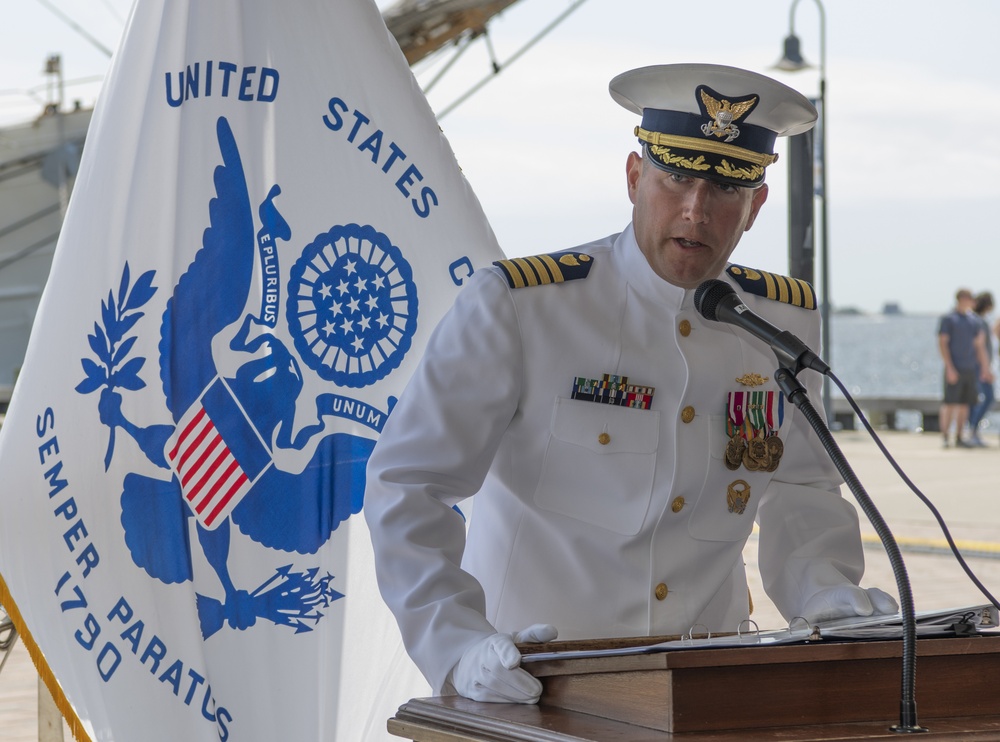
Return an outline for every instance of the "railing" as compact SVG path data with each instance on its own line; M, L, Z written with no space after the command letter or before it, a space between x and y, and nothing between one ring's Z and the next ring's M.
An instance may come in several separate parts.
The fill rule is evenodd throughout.
M897 430L897 415L901 412L915 412L919 414L922 422L920 426L924 432L940 432L939 410L942 399L935 397L880 397L855 397L855 401L875 428L879 428L893 430ZM832 400L833 406L834 421L841 429L852 430L856 429L860 426L853 410L845 398L835 396ZM1000 409L1000 405L994 403L992 410Z

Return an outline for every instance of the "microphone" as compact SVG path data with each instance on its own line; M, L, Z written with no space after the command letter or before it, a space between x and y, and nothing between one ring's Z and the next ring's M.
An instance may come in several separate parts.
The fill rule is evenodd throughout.
M803 342L789 331L782 331L749 309L731 286L722 280L710 279L700 284L695 292L694 299L695 307L702 316L708 320L722 322L741 328L769 345L777 357L780 366L791 370L794 375L806 367L825 375L830 371L830 367Z

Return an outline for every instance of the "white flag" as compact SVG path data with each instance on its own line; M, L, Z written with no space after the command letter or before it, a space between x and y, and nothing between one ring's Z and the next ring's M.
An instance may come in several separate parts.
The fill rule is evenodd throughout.
M335 740L342 742L389 739L384 721L409 697L429 692L402 651L396 626L378 596L361 509L367 458L434 325L472 271L502 256L481 211L400 52L371 0L138 0L103 91L22 372L0 438L0 600L25 635L31 652L80 740Z

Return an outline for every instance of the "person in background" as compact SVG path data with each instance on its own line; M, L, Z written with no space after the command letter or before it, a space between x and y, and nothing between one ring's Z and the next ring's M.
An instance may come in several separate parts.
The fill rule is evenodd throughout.
M990 368L990 376L987 380L981 374L978 380L978 398L976 403L971 407L969 415L970 442L977 447L983 447L987 445L979 435L980 424L990 410L995 399L994 380L992 374L992 368ZM994 307L994 301L991 293L987 291L979 294L975 297L974 312L982 324L987 360L991 367L993 356L993 345L992 338L993 332L987 317Z
M940 425L945 449L950 446L950 428L955 427L955 446L959 448L971 448L975 445L962 437L971 409L978 399L980 381L992 381L992 374L986 350L986 335L981 318L974 312L975 298L969 289L962 288L956 294L956 304L953 310L941 317L938 330L939 351L944 363L944 392L940 412Z
M800 410L787 400L774 378L778 362L770 347L743 330L704 318L695 307L696 290L709 279L738 292L748 308L818 348L819 321L813 289L805 282L728 262L768 196L764 169L775 160L774 139L811 129L818 114L806 98L779 82L748 71L715 65L679 64L632 69L610 81L611 96L642 119L634 131L641 151L628 153L623 174L633 217L622 232L572 249L501 261L475 272L428 342L424 356L390 416L369 460L364 510L371 534L380 593L396 617L406 649L436 692L485 701L535 703L543 686L520 666L519 642L736 631L752 610L742 552L756 520L760 527L758 560L765 590L787 621L895 613L896 601L878 588L860 588L864 562L856 508L840 495L841 478ZM587 143L578 141L579 159L558 165L567 179L588 162ZM815 401L821 395L821 375L807 370L798 376ZM468 530L458 507L475 495ZM564 129L542 135L573 137L572 115ZM567 193L549 184L553 198Z

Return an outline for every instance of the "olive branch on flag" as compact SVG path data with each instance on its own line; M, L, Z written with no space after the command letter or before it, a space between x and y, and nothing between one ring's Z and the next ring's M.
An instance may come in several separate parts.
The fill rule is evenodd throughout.
M129 358L138 335L126 336L145 313L138 310L150 300L158 289L151 285L156 271L150 270L139 276L134 285L130 285L130 268L126 261L120 283L116 302L112 289L101 305L101 324L94 322L94 333L88 335L89 344L98 361L85 357L81 359L85 377L74 389L81 394L88 394L101 389L100 407L102 421L110 428L110 437L104 463L107 471L114 451L116 427L125 421L120 412L121 395L114 391L119 388L134 391L144 388L147 384L138 376L146 360L142 357Z

